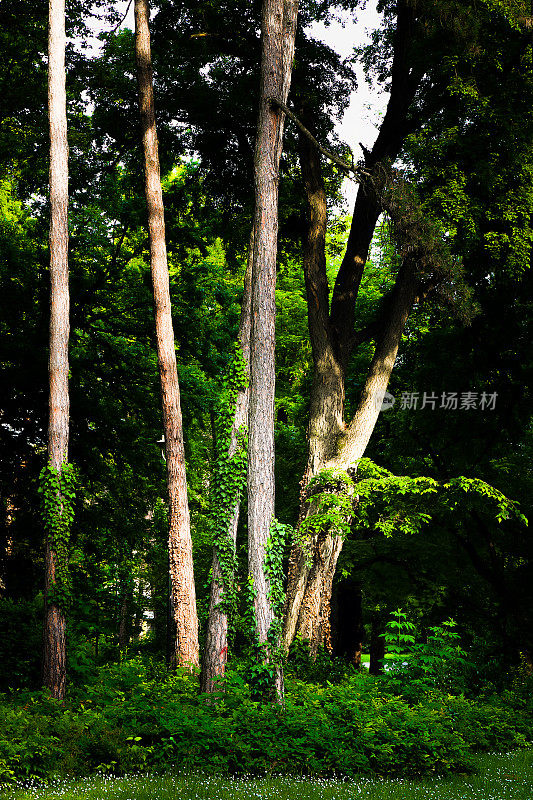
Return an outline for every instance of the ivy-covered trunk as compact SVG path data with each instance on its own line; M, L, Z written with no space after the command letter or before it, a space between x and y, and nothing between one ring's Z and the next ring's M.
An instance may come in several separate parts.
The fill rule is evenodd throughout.
M67 587L69 514L71 505L70 498L63 497L64 483L61 473L66 469L68 486L69 399L68 378L69 308L70 303L68 280L68 155L65 76L65 13L64 0L49 0L48 66L48 101L50 144L50 328L48 466L42 474L46 531L45 572L45 607L43 661L43 682L55 699L64 700L66 686L66 627L65 608Z
M149 0L135 0L135 47L145 167L145 193L147 206L150 248L150 259L154 296L155 325L162 400L166 455L168 497L170 600L174 640L170 660L172 666L199 667L198 624L193 565L181 411L173 328L165 236L164 210L160 174L154 103L149 24Z
M212 478L211 501L211 514L214 545L209 609L201 681L201 691L211 693L217 689L217 684L224 675L228 656L228 627L236 599L236 543L241 497L246 481L246 449L249 397L250 332L251 322L251 273L254 236L252 232L245 278L237 349L215 425L217 444L216 464Z
M260 98L254 161L255 189L254 247L252 273L252 320L251 329L248 497L249 572L253 587L253 603L255 619L255 632L259 647L264 648L267 661L272 656L273 644L268 639L274 617L271 603L269 582L265 568L266 548L274 518L274 398L275 376L275 298L278 223L278 183L284 121L284 115L271 99L286 103L291 78L298 4L297 0L264 0L262 12L262 52ZM277 667L275 680L277 697L283 693L281 669Z

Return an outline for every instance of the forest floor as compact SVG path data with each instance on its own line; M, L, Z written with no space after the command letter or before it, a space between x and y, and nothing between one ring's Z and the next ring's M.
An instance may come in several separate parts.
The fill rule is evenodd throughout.
M365 800L533 800L533 748L502 754L476 756L477 772L472 775L427 779L419 781L396 779L392 780L366 778L344 781L322 779L274 778L244 778L232 779L210 776L143 775L132 777L95 776L75 781L56 779L47 785L26 783L0 789L0 797L12 800L249 800Z

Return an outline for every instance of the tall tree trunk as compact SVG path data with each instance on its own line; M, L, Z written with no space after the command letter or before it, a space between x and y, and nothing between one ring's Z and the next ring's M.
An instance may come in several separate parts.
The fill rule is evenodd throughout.
M68 152L66 106L65 51L65 0L49 0L48 70L48 98L50 145L50 279L51 283L50 308L49 404L48 463L59 474L68 460L69 422L68 357L69 328L68 243ZM66 623L64 610L50 596L58 570L58 556L48 535L45 556L45 603L43 681L54 698L64 700L66 686Z
M275 378L275 298L278 216L278 182L284 120L284 114L270 103L269 97L286 102L290 84L296 27L298 0L264 0L262 15L262 54L260 100L254 161L256 206L254 223L255 235L252 274L252 318L250 368L251 373L250 394L248 485L249 572L254 586L254 606L258 642L265 645L273 617L269 596L269 584L265 569L265 550L274 514L274 400ZM282 692L282 677L279 669L275 687L279 697Z
M401 333L394 349L392 330L386 318L356 334L355 329L356 302L376 223L381 212L381 194L387 164L394 161L410 128L409 112L421 75L410 66L408 50L415 20L414 6L406 0L398 0L390 99L380 131L371 152L366 155L365 166L374 176L359 187L345 254L337 276L330 307L323 243L325 239L326 213L319 154L311 143L302 139L300 145L300 160L309 209L310 227L304 250L304 266L307 294L309 327L314 365L308 432L308 461L302 482L300 521L314 509L307 501L305 491L310 478L326 466L343 469L363 454L379 413L372 399L379 388L386 389ZM312 542L313 562L310 566L300 547L294 545L290 557L283 637L283 647L287 651L297 631L311 640L313 650L329 639L329 609L332 583L342 542L323 535ZM344 422L345 376L354 347L372 337L378 342L359 408L350 426Z
M217 687L217 683L225 674L228 651L228 617L223 605L225 587L216 544L213 551L212 577L205 649L202 667L201 692L213 692ZM247 373L249 374L250 364L251 295L251 278L254 236L252 231L245 279L238 338L240 343ZM248 424L249 392L249 385L238 392L237 396L228 455L231 459L237 449L239 431ZM240 498L238 498L231 513L228 528L228 538L235 549L240 508Z
M199 662L198 627L192 554L192 546L187 491L180 399L171 311L171 306L165 236L164 212L161 186L154 104L149 25L149 0L135 0L135 44L140 112L145 164L145 191L148 214L151 268L154 294L155 323L159 369L160 373L165 441L169 511L169 556L171 617L175 628L174 644L171 655L171 666L197 667Z
M120 604L119 609L119 619L118 634L119 652L121 656L126 653L130 643L131 622L131 602L132 598L129 583L122 583L121 588Z

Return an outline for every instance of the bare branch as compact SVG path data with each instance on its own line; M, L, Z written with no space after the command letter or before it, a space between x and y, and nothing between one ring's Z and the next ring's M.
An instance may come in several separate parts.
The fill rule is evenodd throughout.
M122 18L121 19L114 28L110 31L108 35L114 35L123 23L125 20L129 12L132 2L132 0L129 0L129 2L125 12Z
M325 149L292 111L282 102L272 97L268 97L269 102L277 106L288 116L323 155L348 174L347 177L358 182L364 177L370 177L370 173L366 172L360 167L351 165L344 161L333 153Z

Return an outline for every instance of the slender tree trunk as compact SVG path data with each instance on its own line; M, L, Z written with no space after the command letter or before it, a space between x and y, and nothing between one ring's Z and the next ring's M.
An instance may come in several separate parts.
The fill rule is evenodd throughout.
M199 666L198 625L192 555L192 546L187 491L180 397L176 361L165 238L165 227L155 119L149 25L149 0L135 0L135 43L140 112L145 164L145 189L148 217L151 269L153 282L156 337L161 386L166 455L169 514L169 567L171 583L170 593L171 615L175 628L174 646L171 655L171 666Z
M202 668L201 685L201 692L213 692L217 687L217 683L225 674L228 651L228 616L222 605L225 588L216 544L213 549L212 577L205 650ZM250 359L251 297L251 278L254 236L252 231L245 278L239 330L239 340L247 372L249 373ZM237 449L239 431L248 424L249 386L238 392L228 455L233 456ZM240 497L233 508L228 527L228 537L235 548L240 508Z
M69 324L68 247L68 152L66 106L65 53L65 11L64 0L50 0L49 7L48 72L48 99L50 142L50 276L51 284L50 319L48 463L59 474L68 460L69 420L68 359ZM45 604L43 682L55 699L64 700L66 687L66 623L64 610L50 598L50 591L56 579L58 557L48 536L45 557Z
M130 641L131 621L131 597L128 586L123 585L122 588L119 612L119 628L118 632L119 646L119 650L120 654L125 654L129 646Z
M284 120L284 114L269 102L270 97L286 102L290 85L298 4L297 0L264 0L262 16L262 54L260 100L255 153L255 236L252 275L252 301L250 409L249 436L248 492L249 571L254 587L254 607L259 644L265 645L273 617L269 596L269 586L264 566L266 546L274 514L274 399L275 377L275 296L278 217L278 182ZM282 693L282 679L280 669L276 681L278 698Z

